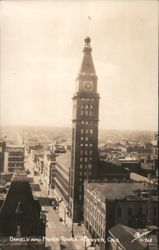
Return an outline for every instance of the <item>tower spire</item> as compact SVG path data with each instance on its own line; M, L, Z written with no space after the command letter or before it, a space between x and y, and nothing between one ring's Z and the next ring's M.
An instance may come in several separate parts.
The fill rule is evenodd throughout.
M81 75L95 75L96 73L95 74L95 69L93 61L92 54L91 55L92 50L91 45L90 46L91 41L90 37L88 37L84 39L85 45L83 49L83 52L84 54L82 62L79 73Z

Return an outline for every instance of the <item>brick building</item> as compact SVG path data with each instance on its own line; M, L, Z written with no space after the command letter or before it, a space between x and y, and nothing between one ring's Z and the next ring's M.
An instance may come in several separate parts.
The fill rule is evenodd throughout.
M144 228L148 223L151 225L157 225L158 219L157 208L158 202L157 193L155 190L151 190L151 199L149 207L149 223L148 220L148 187L143 184L145 183L126 182L128 183L105 183L85 182L84 187L84 223L85 227L90 234L94 238L102 238L106 239L108 236L108 230L117 224L121 224L135 228Z
M78 222L82 220L83 216L83 206L84 186L83 184L85 179L92 179L96 178L97 173L98 151L98 133L99 99L99 95L97 92L97 78L93 61L91 53L92 49L90 45L91 40L89 37L85 39L85 45L83 51L84 54L80 70L76 80L76 92L73 97L73 107L72 130L72 155L70 171L70 178L69 185L70 192L69 209L72 214L72 219L74 222Z

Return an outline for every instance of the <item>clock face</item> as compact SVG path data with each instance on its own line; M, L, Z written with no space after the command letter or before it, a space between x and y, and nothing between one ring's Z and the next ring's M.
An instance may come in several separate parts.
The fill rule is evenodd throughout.
M92 91L93 89L93 83L91 81L88 81L84 82L84 90L88 91Z

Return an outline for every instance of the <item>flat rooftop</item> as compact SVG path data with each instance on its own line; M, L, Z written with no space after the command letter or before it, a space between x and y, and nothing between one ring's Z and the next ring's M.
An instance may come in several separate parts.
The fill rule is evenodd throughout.
M144 184L144 183L131 182L121 183L102 183L92 182L87 184L89 185L91 190L96 192L100 194L104 197L109 200L113 200L117 199L120 200L125 198L133 200L134 199L144 199L143 197L139 195L141 191L143 191L147 190L147 188Z

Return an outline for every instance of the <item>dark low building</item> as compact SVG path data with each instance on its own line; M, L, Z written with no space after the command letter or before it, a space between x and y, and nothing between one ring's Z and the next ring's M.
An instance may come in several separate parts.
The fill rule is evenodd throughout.
M22 242L20 246L18 244L17 248L12 249L32 249L30 245L34 246L34 249L44 249L44 243L43 238L45 235L45 218L41 211L40 202L34 198L32 193L28 179L24 170L16 169L11 182L10 186L3 203L0 210L0 248L9 250L13 243L9 240L11 236L18 238L28 238L28 241ZM31 241L36 238L40 241ZM13 242L14 247L16 247Z
M129 180L130 178L130 173L129 169L123 168L122 166L118 165L115 164L110 162L104 161L99 161L98 167L99 175L99 179L102 180L104 179L111 180L115 179L123 181L125 180Z
M131 172L139 173L140 171L140 161L136 159L130 159L132 158L128 159L130 158L126 158L122 159L117 160L119 161L119 165L123 167L124 168L128 168L130 171Z

